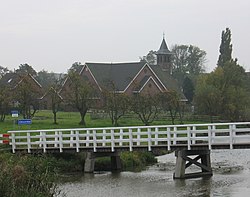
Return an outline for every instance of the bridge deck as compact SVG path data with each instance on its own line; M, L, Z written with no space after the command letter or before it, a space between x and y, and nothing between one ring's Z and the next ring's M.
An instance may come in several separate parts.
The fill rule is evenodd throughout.
M189 150L209 150L209 145L207 144L193 144ZM171 145L170 147L170 151L183 150L188 150L188 145L186 144L179 144L175 145ZM161 151L168 151L168 146L164 145L158 145L156 146L152 146L151 149L152 152L157 153ZM239 143L233 145L233 149L250 149L250 143ZM230 144L213 144L211 149L230 149ZM112 152L111 148L109 147L98 147L100 148L96 148L96 152L99 153L108 153ZM133 151L148 151L148 146L135 146L137 147L133 147ZM47 147L46 150L47 153L58 153L61 151L57 148L53 147ZM126 151L130 151L130 148L127 146L122 146L115 148L115 151L120 152ZM71 153L75 153L77 149L69 147L63 147L63 152ZM80 149L79 147L79 152L93 152L93 147L81 147ZM40 153L44 152L43 148L31 148L29 153ZM27 148L19 148L14 150L17 152L28 153L28 152Z
M150 151L157 149L172 151L185 149L189 150L208 149L243 149L250 148L250 122L242 122L238 123L224 123L181 125L170 125L127 127L94 128L55 129L41 130L9 131L9 143L12 147L13 152L25 150L29 153L34 152L58 152L71 151L78 152L82 151L105 152L145 150Z

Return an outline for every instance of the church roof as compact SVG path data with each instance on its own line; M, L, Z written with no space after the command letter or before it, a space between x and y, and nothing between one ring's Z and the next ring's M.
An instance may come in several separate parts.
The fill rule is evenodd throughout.
M87 66L91 71L99 85L103 87L107 87L110 83L114 83L116 91L122 91L128 86L131 81L142 68L145 64L145 62L134 62L130 63L85 63Z
M170 52L166 43L165 38L163 38L161 45L159 49L156 54L171 54L171 52Z

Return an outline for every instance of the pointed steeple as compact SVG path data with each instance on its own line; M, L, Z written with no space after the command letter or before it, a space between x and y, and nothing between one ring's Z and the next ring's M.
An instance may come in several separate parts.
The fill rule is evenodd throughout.
M164 37L163 38L163 39L160 47L158 51L157 50L157 54L171 54L171 52L169 50Z
M167 45L163 34L163 39L161 45L159 49L156 53L157 57L157 65L159 65L163 71L168 72L166 73L172 74L172 68L171 57L173 53L170 52Z

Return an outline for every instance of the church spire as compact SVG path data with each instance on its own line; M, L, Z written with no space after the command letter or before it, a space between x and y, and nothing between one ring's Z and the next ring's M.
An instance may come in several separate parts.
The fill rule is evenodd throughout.
M168 47L165 40L165 35L163 32L163 39L159 49L156 53L157 57L157 65L159 65L162 69L164 71L169 72L167 73L172 74L172 70L171 57L172 54L168 48Z

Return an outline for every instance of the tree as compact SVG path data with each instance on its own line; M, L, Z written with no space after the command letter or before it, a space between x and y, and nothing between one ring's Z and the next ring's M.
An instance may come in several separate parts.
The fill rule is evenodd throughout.
M77 62L73 63L71 67L68 71L69 72L75 72L80 73L80 72L83 67L84 66L80 63L82 62Z
M241 116L246 109L249 104L249 94L245 85L246 79L246 75L244 69L234 61L229 61L224 64L224 67L218 67L211 73L205 76L202 76L198 83L197 88L195 92L195 102L200 113L208 114L212 117L214 115L221 115L222 117L232 121L236 121L240 120Z
M184 79L187 75L199 75L199 74L204 72L204 65L206 61L206 52L195 46L191 45L174 45L172 49L173 57L172 56L173 70L173 76L178 80L180 84L182 84Z
M219 58L217 64L219 67L223 67L225 63L232 60L232 52L231 35L231 30L228 28L226 28L225 32L223 29L221 37L221 42L219 51L220 53Z
M104 103L104 108L107 113L108 113L111 120L113 126L118 126L118 121L121 117L125 115L125 114L128 110L129 106L129 101L128 96L122 93L117 93L115 90L114 84L112 82L112 90L105 90L103 91Z
M69 71L68 75L69 85L69 91L66 95L66 97L65 99L74 107L79 111L81 117L81 121L78 123L81 125L86 126L85 117L86 114L89 108L92 106L93 100L96 96L95 91L92 87L90 83L85 79L79 75L80 74L72 71Z
M198 80L197 87L195 91L195 96L194 101L198 110L198 113L203 114L209 115L210 117L211 122L213 122L213 116L217 115L221 112L222 98L222 93L219 88L211 84L208 83L209 79L207 79L211 76L201 76ZM214 74L214 77L215 79L217 75L221 75L220 71L216 71L218 72Z
M51 72L45 71L47 70L42 70L37 73L37 77L36 78L43 87L44 88L48 88L54 85L54 84L59 82L62 81L63 77L63 74L58 74Z
M40 89L38 87L35 83L31 83L28 77L28 75L24 76L21 76L22 80L19 81L23 81L20 83L12 90L14 94L14 100L18 102L22 113L24 118L32 118L36 112L39 108L39 98L41 95Z
M178 112L181 117L181 111L180 98L177 93L176 91L170 91L166 92L160 93L158 98L159 104L162 110L166 112L170 112L170 113L172 124L175 124L175 120L177 116Z
M5 119L6 114L8 114L10 108L10 104L11 98L9 89L5 86L0 86L0 122L3 122Z
M143 61L147 62L149 65L156 65L157 64L156 51L150 50L148 54L146 56L140 57L140 60Z
M7 67L4 67L0 66L0 80L6 73L10 72Z
M154 121L158 113L159 112L158 107L157 97L149 94L146 95L136 94L131 98L131 108L134 113L137 114L141 121L147 126Z
M22 75L26 75L28 72L31 76L35 77L37 76L37 72L33 69L34 68L26 63L25 64L21 64L17 70L15 70L15 72Z
M194 89L195 91L194 85L191 79L187 76L186 76L183 82L182 89L183 87L183 93L187 99L189 103L192 103L194 94Z
M58 124L57 121L57 112L59 111L61 102L62 102L62 98L58 93L58 88L55 84L54 86L51 86L48 92L48 95L51 101L51 107L53 115L53 122L54 124Z

